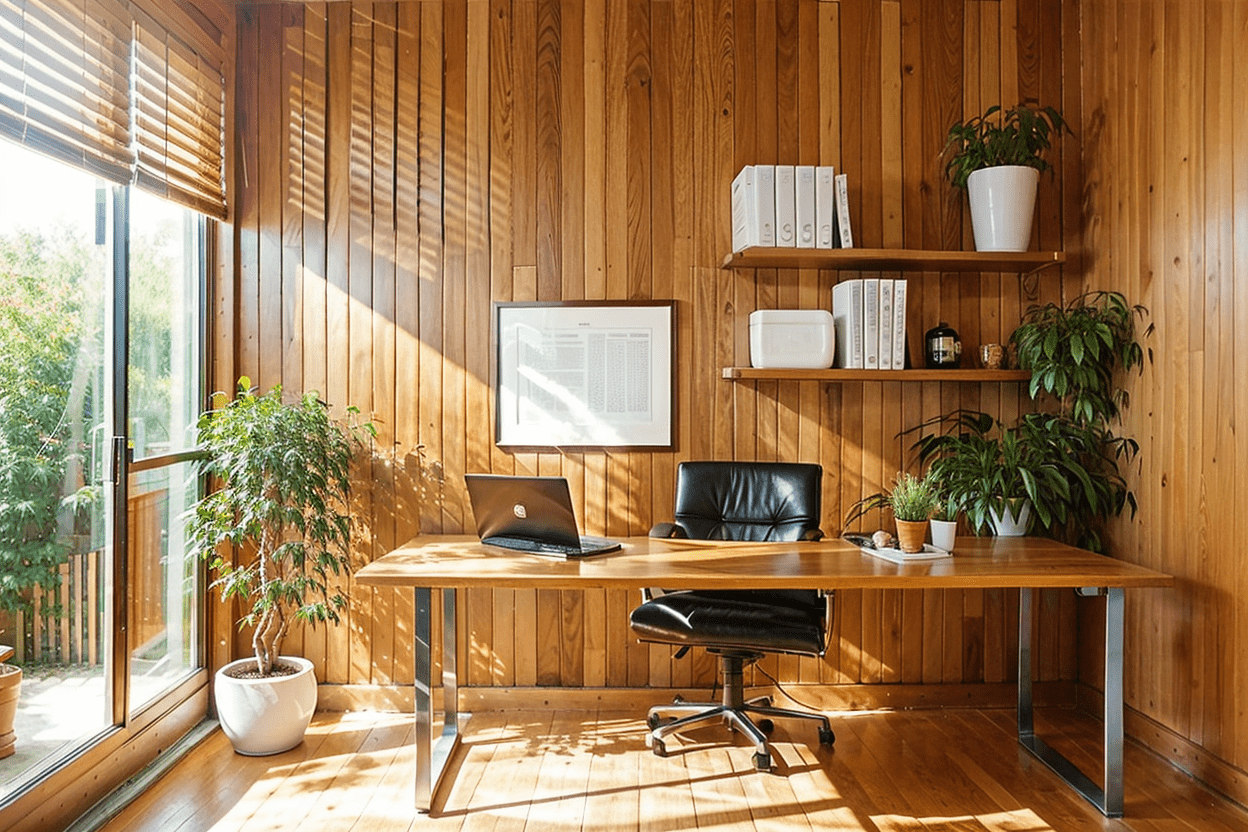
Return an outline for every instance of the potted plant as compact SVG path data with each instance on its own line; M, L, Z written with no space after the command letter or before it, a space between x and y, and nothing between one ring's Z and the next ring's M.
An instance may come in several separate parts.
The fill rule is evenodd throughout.
M928 465L929 475L941 483L947 498L957 502L965 511L972 529L978 534L991 524L996 534L1011 535L1026 534L1033 510L1046 529L1056 522L1065 522L1073 477L1070 468L1045 438L1042 425L1030 415L1022 418L1017 426L1007 427L986 413L962 410L923 423L914 429L925 433L915 442L921 463Z
M939 507L939 496L930 475L922 478L902 471L895 478L893 487L889 490L868 495L855 503L851 508L844 524L846 528L854 521L871 511L887 508L892 511L897 529L898 546L903 552L912 553L922 551L929 518Z
M217 393L213 409L200 416L198 426L202 455L198 471L211 477L217 487L196 504L188 529L194 550L208 560L223 601L240 600L245 610L239 625L251 627L254 657L231 662L220 669L214 678L214 695L221 726L239 753L254 755L278 753L300 744L316 705L316 683L311 662L279 653L291 622L337 622L347 599L337 582L350 572L349 469L364 433L372 434L371 423L358 424L358 410L348 409L350 424L337 424L314 392L285 403L280 385L262 395L251 389L249 378L242 377L233 400Z
M14 653L13 648L7 645L0 645L0 759L10 756L14 753L16 736L14 726L23 675L21 667L7 663Z
M1073 491L1066 528L1061 531L1063 537L1094 550L1101 550L1096 521L1117 514L1128 505L1133 515L1138 505L1120 472L1120 465L1129 463L1139 451L1135 440L1115 434L1113 426L1128 403L1127 392L1116 382L1119 372L1143 367L1146 354L1137 337L1136 321L1148 315L1145 306L1130 304L1120 292L1094 291L1077 296L1065 305L1052 304L1032 306L1010 337L1020 368L1032 371L1029 393L1034 400L1044 393L1056 400L1058 410L1046 421L1046 430L1059 451L1077 460L1088 477ZM1150 323L1141 334L1146 338L1153 329Z
M888 497L888 503L893 512L896 525L899 548L906 553L922 552L927 532L928 521L939 505L939 497L929 477L920 478L911 473L898 473Z
M947 551L952 551L956 540L957 522L961 507L956 497L944 491L943 486L938 488L939 500L938 505L930 521L932 543L934 547Z
M990 106L982 115L958 122L949 128L943 155L948 156L944 172L953 185L968 191L976 249L980 251L1026 251L1029 245L1039 173L1050 167L1042 154L1050 148L1053 135L1067 128L1061 114L1053 108L1020 104L1005 110L999 105Z

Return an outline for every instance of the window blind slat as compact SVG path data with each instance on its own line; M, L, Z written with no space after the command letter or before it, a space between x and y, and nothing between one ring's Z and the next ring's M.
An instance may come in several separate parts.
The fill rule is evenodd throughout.
M224 36L205 18L196 18L180 3L170 4L165 0L0 0L0 135L121 184L133 183L194 209L223 219L227 212L224 179Z
M0 132L34 149L122 184L129 181L134 163L129 121L128 37L119 41L114 30L92 19L96 12L94 1L89 11L86 0L0 0L0 64L6 68L0 83Z
M226 209L224 186L224 88L223 55L202 55L167 29L141 17L136 20L134 56L134 128L137 153L136 185L214 216L224 217Z

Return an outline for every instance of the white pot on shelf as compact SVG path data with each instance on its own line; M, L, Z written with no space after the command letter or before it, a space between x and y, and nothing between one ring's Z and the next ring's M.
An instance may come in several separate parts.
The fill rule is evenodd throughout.
M981 251L1027 251L1030 243L1033 216L1040 171L1029 166L995 166L974 171L968 176L967 185L976 250Z
M255 658L237 660L222 667L214 676L214 697L220 725L237 753L249 756L262 756L280 753L300 745L313 715L317 700L317 685L312 662L304 658L281 656L277 663L297 666L298 671L291 675L239 679L229 675L237 669L248 666L255 668Z
M995 508L990 508L990 522L995 535L1006 537L1023 536L1027 534L1031 513L1031 505L1029 500L1012 502L1008 501L1002 503L999 510Z
M957 521L951 521L932 519L930 523L932 544L936 548L952 552L955 542L957 526Z

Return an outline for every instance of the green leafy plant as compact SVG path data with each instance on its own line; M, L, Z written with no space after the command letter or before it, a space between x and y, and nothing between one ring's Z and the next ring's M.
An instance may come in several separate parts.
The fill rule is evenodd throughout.
M1127 392L1114 384L1114 373L1143 366L1144 352L1136 337L1136 320L1148 314L1144 306L1130 305L1120 292L1095 291L1078 296L1063 307L1053 303L1031 307L1010 337L1011 344L1016 348L1019 367L1032 372L1029 391L1033 400L1042 391L1059 399L1060 412L1081 423L1107 422L1117 417L1121 408L1127 405Z
M928 520L938 507L940 501L931 478L926 476L921 478L909 473L902 472L897 475L892 489L888 494L888 503L896 519L905 521L920 522Z
M938 505L931 519L948 522L956 522L962 509L961 503L958 498L948 492L943 484L939 484L936 489L938 494Z
M1034 107L1024 103L1005 110L998 104L988 108L982 115L958 122L949 128L943 155L948 156L944 172L954 186L965 189L970 173L983 168L1005 165L1029 166L1045 172L1050 167L1042 154L1050 148L1053 135L1069 129L1059 112L1051 107Z
M223 601L238 597L248 610L239 623L253 628L252 645L260 675L270 675L291 621L336 622L348 599L334 580L349 573L350 516L347 512L351 463L365 436L374 434L371 423L359 423L359 411L350 407L348 424L332 421L327 406L312 392L286 404L280 385L262 395L250 389L250 379L242 377L233 400L220 393L213 397L215 407L200 418L198 427L203 458L197 463L200 471L214 479L219 486L196 504L188 529L193 550L209 562ZM237 563L225 547L233 547L240 559Z

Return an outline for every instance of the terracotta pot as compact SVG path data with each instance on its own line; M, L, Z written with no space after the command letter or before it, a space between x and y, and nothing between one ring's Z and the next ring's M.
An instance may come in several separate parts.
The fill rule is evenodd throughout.
M897 519L896 524L900 551L908 553L916 553L923 550L925 538L927 533L928 521L909 521Z
M281 656L276 663L298 666L299 672L293 675L245 679L234 679L230 674L234 669L243 666L255 667L255 658L237 660L221 668L215 676L214 695L219 723L238 754L260 756L280 753L300 745L314 712L317 699L317 685L312 662L302 658Z
M15 752L15 738L14 724L23 673L21 668L6 664L0 664L0 758L8 757Z

